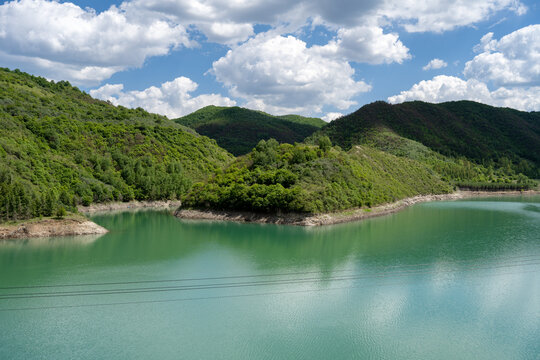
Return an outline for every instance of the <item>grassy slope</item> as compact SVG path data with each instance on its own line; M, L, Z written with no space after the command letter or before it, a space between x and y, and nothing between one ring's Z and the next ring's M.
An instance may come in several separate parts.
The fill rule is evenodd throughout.
M199 135L161 116L148 113L141 109L132 110L114 106L95 99L64 82L55 83L23 73L0 69L0 199L0 220L48 216L59 206L72 209L76 204L116 200L177 198L185 194L193 182L203 180L216 170L232 161L232 156L216 144L214 140Z
M433 104L417 101L393 105L382 102L376 102L365 106L354 113L336 120L324 128L321 133L329 136L332 142L348 149L354 144L363 144L373 131L388 130L400 136L417 141L435 151L447 156L458 157L462 156L479 163L489 161L499 162L503 158L509 159L515 167L517 172L522 172L534 177L540 175L540 113L536 112L529 113L505 108L497 108L469 101L463 101Z
M274 138L281 143L290 143L299 142L326 124L320 119L303 117L296 115L288 115L277 117L261 112L238 107L224 107L208 106L188 115L175 120L178 123L193 128L199 133L215 139L219 145L236 155L242 155L251 151L260 140Z

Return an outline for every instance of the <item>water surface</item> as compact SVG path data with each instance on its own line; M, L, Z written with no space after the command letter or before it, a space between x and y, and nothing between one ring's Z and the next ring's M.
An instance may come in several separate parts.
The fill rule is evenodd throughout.
M92 359L103 358L130 359L361 359L539 359L540 350L540 196L499 199L482 199L418 204L397 214L360 222L318 228L178 220L165 212L145 211L96 215L93 220L111 230L106 236L40 239L0 242L0 359Z

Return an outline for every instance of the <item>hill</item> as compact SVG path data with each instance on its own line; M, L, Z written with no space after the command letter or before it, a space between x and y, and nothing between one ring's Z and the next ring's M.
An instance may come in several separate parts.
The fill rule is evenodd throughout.
M344 151L338 146L332 147L328 137L322 136L310 140L318 144L279 144L274 140L261 140L251 153L240 157L223 171L219 171L206 182L196 183L184 199L183 209L247 211L266 214L293 213L318 214L361 208L366 209L376 205L388 203L413 196L450 193L456 186L473 190L522 190L534 188L537 184L521 174L517 175L503 168L494 169L477 164L463 158L458 159L447 157L435 152L421 144L389 132L377 132L370 145L353 145L348 151ZM385 152L375 147L386 147Z
M223 172L219 172L206 183L196 183L186 198L183 207L202 208L225 210L245 210L257 212L281 212L321 213L360 207L368 207L416 195L446 193L453 188L441 180L439 176L424 165L414 160L396 156L365 146L356 146L347 152L330 146L328 142L321 141L318 146L299 144L280 144L272 139L268 141L262 140L251 153L238 159Z
M88 204L95 202L172 199L182 197L194 182L203 180L215 171L232 161L233 157L212 140L161 116L149 113L140 108L132 110L95 99L64 81L55 83L17 71L0 68L0 217L0 221L13 220L52 215L59 208L73 210L77 204Z
M193 128L199 133L216 140L218 144L236 156L245 154L251 151L260 140L273 138L282 143L289 143L300 142L326 124L323 120L315 118L308 118L296 115L274 116L258 111L237 107L224 107L208 106L195 112L175 120L179 124Z
M346 149L356 144L370 143L377 132L386 131L422 144L438 153L455 158L464 157L476 163L497 167L510 167L517 173L523 173L532 177L540 178L540 112L524 112L506 108L498 108L469 101L462 101L433 104L416 101L393 105L382 102L377 102L364 106L354 113L335 120L321 130L320 134L329 136L332 142Z

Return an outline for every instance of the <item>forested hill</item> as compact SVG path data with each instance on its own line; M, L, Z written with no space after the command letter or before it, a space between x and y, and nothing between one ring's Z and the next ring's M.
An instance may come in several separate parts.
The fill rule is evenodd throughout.
M418 101L392 105L380 101L365 106L351 114L333 121L320 132L330 137L333 143L349 149L353 144L361 144L376 131L389 130L400 136L417 141L435 151L448 156L458 157L462 156L479 163L489 161L500 162L509 159L517 171L535 177L540 177L540 112L524 112L506 108L498 108L470 101L462 101L433 104Z
M274 116L258 111L237 107L226 107L208 106L174 121L178 123L193 128L199 133L215 139L219 145L235 155L242 155L251 151L260 140L273 138L282 143L289 143L300 142L326 124L323 120L315 118L308 118L296 115Z
M232 161L233 157L213 140L195 133L161 116L149 113L140 108L132 110L94 99L66 82L52 82L20 72L0 69L0 221L21 219L40 216L51 216L58 208L73 209L78 204L89 204L95 202L168 199L181 197L188 191L193 182L203 180L210 174Z
M332 148L327 138L320 138L319 145L291 144L280 144L272 139L268 141L261 140L251 153L239 158L224 171L218 173L207 182L195 184L185 200L183 206L203 209L242 210L267 213L286 212L314 213L329 212L361 207L368 207L416 195L446 193L452 191L452 187L427 166L417 161L397 156L366 146L356 146L347 152L337 148Z

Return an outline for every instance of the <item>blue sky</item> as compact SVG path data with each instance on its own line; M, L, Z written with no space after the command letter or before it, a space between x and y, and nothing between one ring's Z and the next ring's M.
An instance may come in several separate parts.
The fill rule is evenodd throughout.
M276 114L295 113L332 119L373 101L382 100L397 103L416 99L433 102L467 99L530 111L540 109L540 8L536 2L523 0L393 1L317 0L293 2L282 0L172 0L78 1L20 0L0 4L0 66L19 69L54 80L68 80L96 97L129 107L141 107L173 118L184 115L206 105L239 105Z

